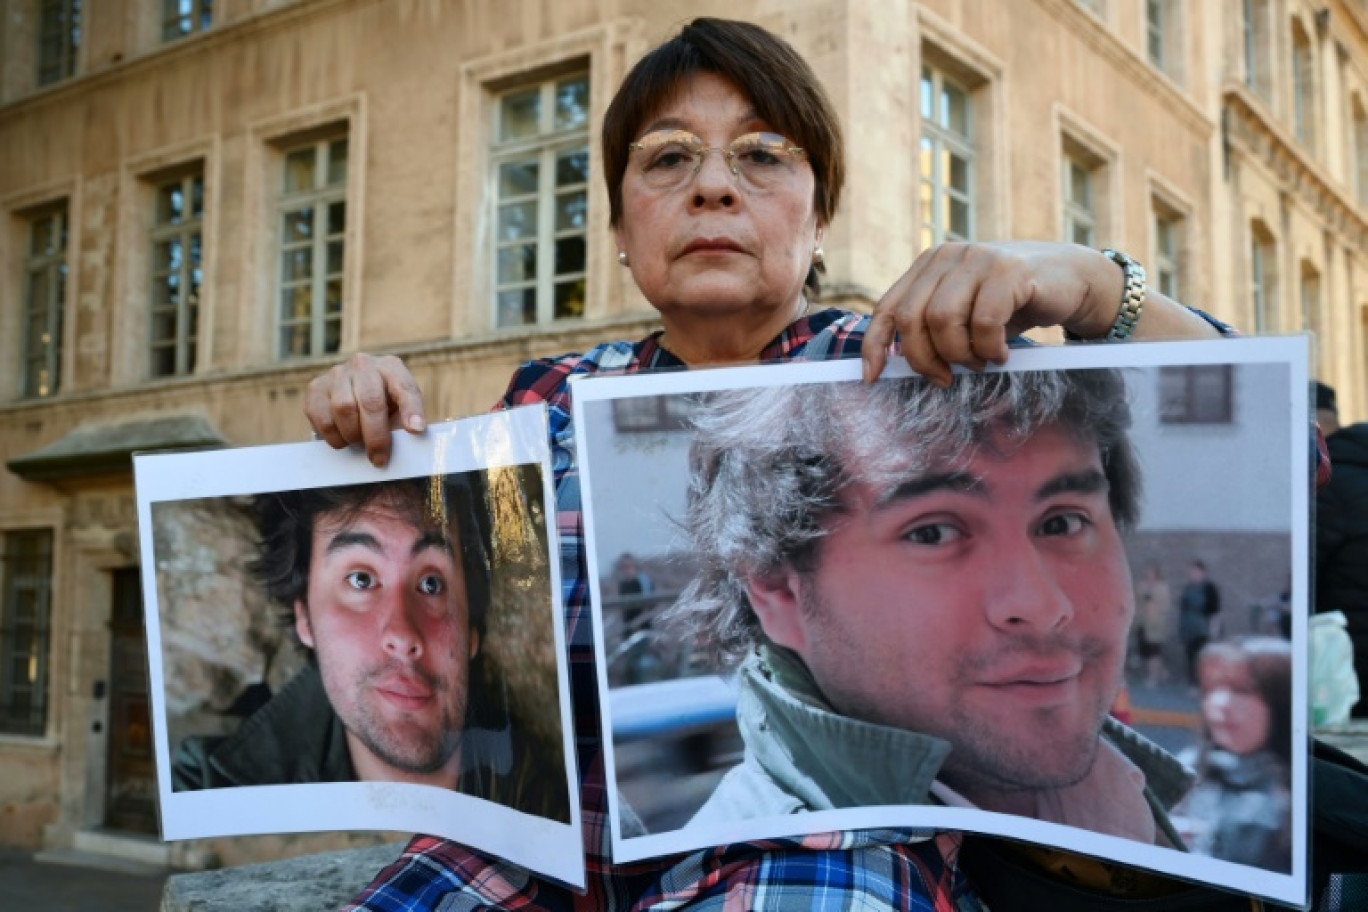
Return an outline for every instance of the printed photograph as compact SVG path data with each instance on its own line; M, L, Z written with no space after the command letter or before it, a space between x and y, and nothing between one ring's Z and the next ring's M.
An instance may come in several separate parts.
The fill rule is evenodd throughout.
M162 793L172 809L205 797L269 809L270 823L255 822L245 809L224 820L199 820L177 838L236 832L334 828L340 812L353 828L434 831L477 845L480 831L512 828L528 838L548 826L574 837L556 843L570 859L579 851L558 597L552 570L545 462L532 461L340 484L275 489L260 475L258 491L160 499L147 502L156 610L147 612L158 641L150 651L160 684L159 741L168 762ZM194 463L225 458L221 453L158 457L156 468L207 479ZM440 829L403 826L406 805L427 803ZM269 449L283 462L317 450L295 446L237 451L260 466ZM451 465L450 453L434 454L429 466Z
M601 678L618 858L625 860L735 841L885 825L969 829L1065 847L1205 881L1292 897L1306 871L1301 823L1305 813L1304 621L1309 440L1303 341L1262 339L1210 346L1149 345L1104 362L1086 348L1013 353L1013 369L960 375L944 390L908 374L863 384L856 365L806 365L588 381L576 389L586 521L602 650Z

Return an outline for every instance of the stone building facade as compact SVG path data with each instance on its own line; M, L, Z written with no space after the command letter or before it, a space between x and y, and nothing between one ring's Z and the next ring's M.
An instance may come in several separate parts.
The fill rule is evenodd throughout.
M688 17L711 14L752 19L792 41L822 77L847 127L849 179L843 210L827 233L827 301L867 308L928 243L947 238L1060 238L1133 252L1165 290L1250 330L1319 332L1316 372L1338 387L1346 419L1368 419L1368 4L1365 0L704 0L685 5L613 0L0 0L0 462L0 844L62 848L149 829L146 686L139 649L138 559L129 455L134 449L292 441L307 436L300 399L307 380L353 350L402 354L421 383L433 419L485 410L519 361L648 331L652 313L614 258L595 135L612 93L629 64ZM179 862L210 849L230 863L284 851L285 842L261 840L175 848Z

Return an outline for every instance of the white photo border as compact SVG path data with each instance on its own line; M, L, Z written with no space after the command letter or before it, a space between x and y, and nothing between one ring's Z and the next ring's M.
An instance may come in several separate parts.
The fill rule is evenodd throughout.
M163 840L329 830L391 830L436 834L490 853L581 890L586 884L579 787L569 686L553 476L548 439L547 406L535 405L430 426L423 436L395 431L390 464L378 470L356 452L336 451L321 441L185 453L136 454L134 464L160 814ZM152 503L366 483L528 464L540 465L547 527L550 603L547 608L553 633L570 822L566 823L535 816L489 801L430 786L379 782L293 784L175 792L171 788L171 765L152 521Z
M1012 350L1008 364L986 368L994 372L1214 365L1285 364L1288 372L1291 493L1289 511L1292 577L1291 602L1293 656L1292 727L1292 871L1286 874L1018 816L962 808L935 806L890 806L813 812L736 821L720 826L632 836L623 835L607 668L594 509L593 441L586 439L586 410L592 403L609 400L773 386L861 380L861 362L857 359L813 363L805 362L674 372L592 376L575 383L572 396L590 586L613 857L616 864L741 842L836 831L886 828L968 830L1039 843L1120 862L1301 907L1306 901L1309 874L1307 837L1309 737L1306 652L1309 596L1309 508L1313 474L1308 384L1309 336L1293 335L1185 341L1026 347ZM916 377L901 358L892 357L882 378Z

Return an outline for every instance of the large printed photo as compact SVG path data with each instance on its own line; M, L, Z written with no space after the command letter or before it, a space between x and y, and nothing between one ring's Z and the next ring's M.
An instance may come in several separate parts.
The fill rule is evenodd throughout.
M449 835L572 883L582 879L558 591L554 570L544 412L534 408L437 427L423 439L399 440L401 464L381 473L316 444L137 458L136 468L148 579L148 619L164 832L167 838L320 829L414 830Z
M595 610L615 855L621 861L745 840L889 825L964 829L1048 844L1289 902L1305 897L1305 628L1310 429L1306 399L1305 339L1252 340L1015 351L1009 369L961 375L944 391L896 367L871 386L860 382L858 364L795 365L586 380L574 391Z

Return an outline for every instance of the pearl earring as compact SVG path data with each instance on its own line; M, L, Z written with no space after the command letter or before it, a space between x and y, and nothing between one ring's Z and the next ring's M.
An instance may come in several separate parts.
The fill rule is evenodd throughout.
M824 252L821 246L815 248L812 257L812 262L813 266L820 266L824 264Z
M617 254L618 263L625 267L629 265L628 254L624 251L619 250Z

